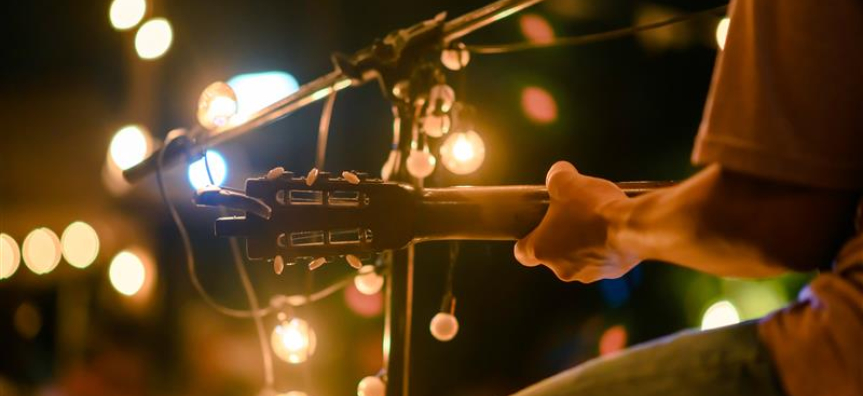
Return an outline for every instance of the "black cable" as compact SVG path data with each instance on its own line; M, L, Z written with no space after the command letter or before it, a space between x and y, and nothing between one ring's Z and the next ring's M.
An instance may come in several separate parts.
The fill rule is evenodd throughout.
M508 44L488 45L468 45L467 48L471 53L480 54L498 54L516 52L534 49L568 46L577 46L595 43L632 35L637 33L691 20L704 15L725 13L727 10L727 5L723 5L718 7L677 16L666 20L625 28L598 33L569 37L558 38L552 41L544 43L525 42Z

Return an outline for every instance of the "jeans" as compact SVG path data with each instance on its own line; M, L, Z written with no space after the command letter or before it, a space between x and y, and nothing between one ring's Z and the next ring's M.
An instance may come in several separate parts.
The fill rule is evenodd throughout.
M617 354L597 358L549 378L518 392L513 396L669 396L684 395L707 396L751 395L766 396L784 396L769 354L757 338L757 322L747 322L736 325L707 331L685 331L625 350Z

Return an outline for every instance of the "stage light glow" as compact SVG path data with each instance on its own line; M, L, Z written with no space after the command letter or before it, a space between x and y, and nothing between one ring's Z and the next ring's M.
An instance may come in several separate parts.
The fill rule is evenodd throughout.
M291 74L281 71L269 71L265 72L243 74L232 77L227 83L235 92L238 105L237 110L237 120L244 120L256 112L297 91L300 87L297 81ZM332 88L327 88L328 93L332 92Z
M703 330L707 330L722 327L739 323L740 319L737 309L730 301L722 300L711 305L705 312L702 319L701 328Z
M18 269L20 262L20 253L18 243L9 235L4 233L0 233L0 279L5 279L11 277Z
M484 160L485 154L485 147L482 138L474 131L462 132L449 135L440 148L440 154L441 160L446 169L453 173L462 175L471 173L475 171L480 167Z
M64 231L61 237L62 252L63 256L69 264L77 268L86 268L98 257L100 243L98 235L94 229L88 224L84 222L77 221L69 225Z
M26 266L34 273L40 275L49 273L57 266L62 256L60 240L54 232L47 228L37 228L29 233L22 244L22 256Z
M621 325L615 325L605 330L600 337L599 346L599 351L600 355L606 355L614 353L624 349L626 346L628 336L625 327Z
M209 163L210 173L213 177L213 181L217 186L222 184L225 180L227 176L227 163L221 154L216 151L207 150L207 162L202 158L189 165L188 170L188 178L190 183L195 190L211 185L207 170L206 163Z
M122 171L130 168L142 161L148 155L151 145L150 136L146 129L139 125L126 125L116 132L110 144L109 150L110 158Z
M127 250L119 253L112 260L109 267L109 277L111 284L116 291L126 296L133 296L142 290L147 277L147 273L145 265L141 257Z
M172 43L173 37L173 32L170 24L165 18L153 18L144 23L137 31L135 39L135 47L139 57L146 60L150 60L158 58L164 55L169 49Z
M22 338L30 340L36 337L42 328L42 318L41 314L35 306L28 302L25 302L18 306L14 313L13 322L14 327L18 333Z
M146 0L114 0L111 5L109 11L109 18L112 25L116 30L127 30L137 25L143 18L146 12Z
M406 166L409 173L414 177L422 179L432 174L436 165L436 158L426 148L423 150L412 149L406 162Z
M384 283L384 278L375 272L373 265L364 265L358 272L354 279L354 285L360 293L367 295L372 295L378 293L381 289Z
M210 130L214 130L226 126L237 113L238 109L238 103L235 91L227 84L223 82L214 82L206 87L200 95L198 103L197 118L201 125Z
M715 35L717 44L720 50L724 49L725 44L730 23L730 17L723 17L717 25Z
M527 118L536 123L541 124L547 124L556 120L558 115L557 103L551 94L546 90L542 88L534 86L530 86L523 89L521 97L521 102L522 108Z
M297 364L304 362L314 353L316 345L316 336L314 331L305 320L298 318L293 318L289 320L283 320L273 331L271 337L271 346L276 356L288 363Z
M555 35L554 31L548 20L541 16L534 14L525 14L519 18L519 24L522 34L531 42L540 44L547 43L554 41Z
M386 385L380 377L374 376L367 376L362 379L358 384L357 391L357 396L384 396L386 392Z

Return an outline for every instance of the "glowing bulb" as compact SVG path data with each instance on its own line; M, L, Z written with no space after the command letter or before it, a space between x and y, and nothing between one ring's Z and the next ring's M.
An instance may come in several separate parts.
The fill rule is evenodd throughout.
M120 129L113 137L109 147L110 159L122 170L128 169L141 162L147 155L150 149L150 135L144 127L137 125L127 125Z
M27 267L35 273L40 275L49 273L57 266L62 256L61 251L61 244L59 239L55 233L49 229L45 228L39 228L32 231L25 239L22 245L22 256Z
M455 71L462 69L470 62L470 53L463 43L459 43L456 48L451 48L443 50L441 54L441 61L444 66L449 69Z
M359 383L357 389L357 396L384 396L386 392L386 385L380 377L374 376L367 376L362 379Z
M122 251L114 257L109 266L109 278L111 283L115 290L124 295L128 296L132 296L139 292L143 287L146 279L146 268L141 258L137 255L129 251Z
M237 114L238 108L237 98L233 89L227 84L223 82L214 82L205 88L199 98L198 104L197 119L201 125L210 130L218 129L227 125L233 116Z
M421 151L412 149L406 162L406 166L409 173L416 178L424 178L432 174L435 168L436 160L434 156L429 153L427 148Z
M114 0L111 5L109 11L109 18L113 27L118 30L127 30L137 25L143 18L146 12L146 0Z
M725 44L730 23L730 17L724 17L718 22L715 35L718 47L719 45L720 50L724 49Z
M264 72L243 74L232 77L226 82L236 94L237 106L236 120L244 120L256 112L297 91L299 87L297 80L291 74L280 71L270 71ZM327 95L331 91L327 87Z
M440 312L432 318L430 325L430 331L434 338L440 341L444 342L452 340L457 335L459 328L458 322L455 316L447 312Z
M734 305L727 301L723 300L712 304L705 312L702 319L701 328L703 330L713 329L739 323L740 319L738 312Z
M358 272L354 279L354 285L362 294L371 295L378 293L382 288L384 281L383 277L375 272L373 265L364 265Z
M79 221L71 224L65 229L61 237L62 253L67 262L73 266L79 268L86 268L95 260L98 255L100 244L98 234L89 224Z
M188 166L188 178L193 188L197 190L213 184L220 185L224 182L227 176L227 165L222 155L216 151L210 150L206 152L207 158L206 163L203 157ZM207 165L209 163L210 173L207 172ZM210 182L210 175L212 175L213 183Z
M485 154L485 147L480 135L473 131L451 134L440 147L440 154L441 160L445 168L456 174L468 174L474 172L480 167L484 160Z
M451 117L447 114L427 114L422 121L422 127L424 132L429 136L435 138L440 137L449 132L451 125Z
M18 269L20 261L20 254L19 247L15 240L10 236L4 233L0 233L0 279L5 279L11 277Z
M316 344L316 336L314 331L305 320L297 318L293 318L288 321L282 321L273 331L271 337L271 346L276 356L288 363L296 364L304 362L314 353Z
M158 58L165 54L171 46L173 38L173 32L170 24L165 18L155 18L147 21L138 29L135 39L135 47L139 57L146 60L150 60Z

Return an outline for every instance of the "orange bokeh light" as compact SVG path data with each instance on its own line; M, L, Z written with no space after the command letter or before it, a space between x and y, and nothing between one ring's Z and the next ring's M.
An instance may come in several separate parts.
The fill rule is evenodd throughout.
M525 37L531 42L536 43L548 43L554 40L555 36L553 28L545 18L535 14L526 14L520 17L519 22L520 28Z
M352 283L345 288L344 297L346 305L355 313L363 317L374 317L380 315L383 310L383 296L381 292L378 292L371 295L362 294Z
M558 111L557 104L554 98L549 92L542 88L531 86L526 88L522 91L521 100L522 108L526 116L531 120L537 123L546 124L553 122L557 119Z
M616 325L607 329L602 335L599 342L599 351L600 355L605 355L614 353L620 351L625 348L628 336L626 329L621 325Z

